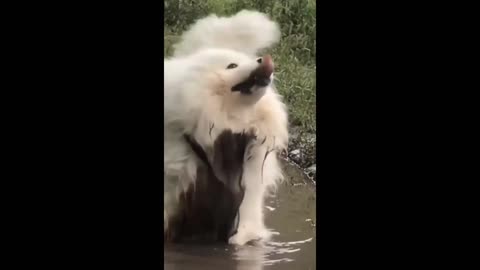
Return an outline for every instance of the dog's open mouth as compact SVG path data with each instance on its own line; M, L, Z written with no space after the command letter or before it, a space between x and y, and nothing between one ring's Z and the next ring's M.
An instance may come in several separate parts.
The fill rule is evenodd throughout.
M252 94L252 90L255 86L260 87L264 87L268 86L271 82L270 78L274 68L273 63L271 56L267 55L262 58L259 66L251 73L247 79L232 87L232 91L238 91L244 94Z

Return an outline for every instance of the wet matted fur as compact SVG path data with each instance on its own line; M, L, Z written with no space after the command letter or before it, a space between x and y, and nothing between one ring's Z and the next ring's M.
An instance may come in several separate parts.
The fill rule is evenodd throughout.
M243 198L245 189L242 185L243 165L247 147L255 138L254 134L245 132L239 133L234 133L230 130L226 130L218 136L212 149L205 151L190 135L184 135L185 139L195 153L202 162L197 168L196 181L189 186L186 192L180 195L179 209L175 215L170 221L169 230L165 232L165 238L169 241L220 241L227 242L229 237L235 233L238 220L238 209ZM210 162L207 152L213 154Z

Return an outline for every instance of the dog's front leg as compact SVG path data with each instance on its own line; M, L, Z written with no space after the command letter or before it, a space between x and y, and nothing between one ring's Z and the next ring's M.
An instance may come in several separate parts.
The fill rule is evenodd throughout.
M279 171L278 164L275 153L269 153L267 146L259 146L249 153L247 153L246 162L244 166L242 182L245 189L244 197L239 209L239 221L236 233L228 239L230 244L243 245L252 240L268 240L272 233L265 227L263 214L264 198L268 187L275 184L275 178L279 178Z

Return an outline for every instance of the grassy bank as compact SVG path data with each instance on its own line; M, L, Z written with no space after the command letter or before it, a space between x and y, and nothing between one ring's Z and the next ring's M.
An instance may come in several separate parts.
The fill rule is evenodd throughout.
M165 43L164 56L169 56L172 49L171 45L177 41L180 34L191 24L196 20L212 13L219 15L231 15L243 9L257 10L268 14L274 20L279 23L282 31L282 37L280 43L269 52L274 58L276 69L276 86L285 99L289 110L290 123L300 134L293 139L291 148L301 148L304 158L298 162L303 168L315 163L315 144L304 139L303 133L314 134L316 130L316 83L315 79L316 65L316 2L312 0L288 0L284 1L264 0L176 0L166 0L164 17Z

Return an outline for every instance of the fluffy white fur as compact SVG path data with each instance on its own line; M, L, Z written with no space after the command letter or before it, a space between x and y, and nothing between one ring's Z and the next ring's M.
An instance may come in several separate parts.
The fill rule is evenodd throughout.
M196 22L182 37L182 41L174 46L175 48L174 57L187 55L203 49L216 48L224 48L246 53L250 55L255 55L259 50L270 47L280 39L280 31L278 25L272 21L263 13L252 11L244 10L231 17L218 17L213 14Z
M265 228L263 218L264 198L267 192L276 186L277 182L282 179L282 174L277 156L278 151L285 149L288 141L287 118L286 108L272 85L259 89L252 95L247 96L230 90L233 86L246 79L251 72L258 66L256 54L262 49L272 46L280 37L279 27L264 14L253 11L242 11L232 17L222 18L212 15L198 21L184 34L180 43L175 46L174 58L164 60L165 80L164 147L164 175L165 199L164 218L166 231L169 217L175 213L179 194L195 181L196 166L199 161L183 140L182 133L191 134L204 149L211 147L216 137L225 129L231 129L235 132L241 132L245 130L255 130L258 139L249 147L251 159L245 158L244 172L242 182L245 188L245 195L239 210L240 217L237 233L229 239L229 243L242 245L253 239L268 239L270 232ZM225 69L230 63L236 63L239 67L232 69ZM266 151L270 152L264 162Z

